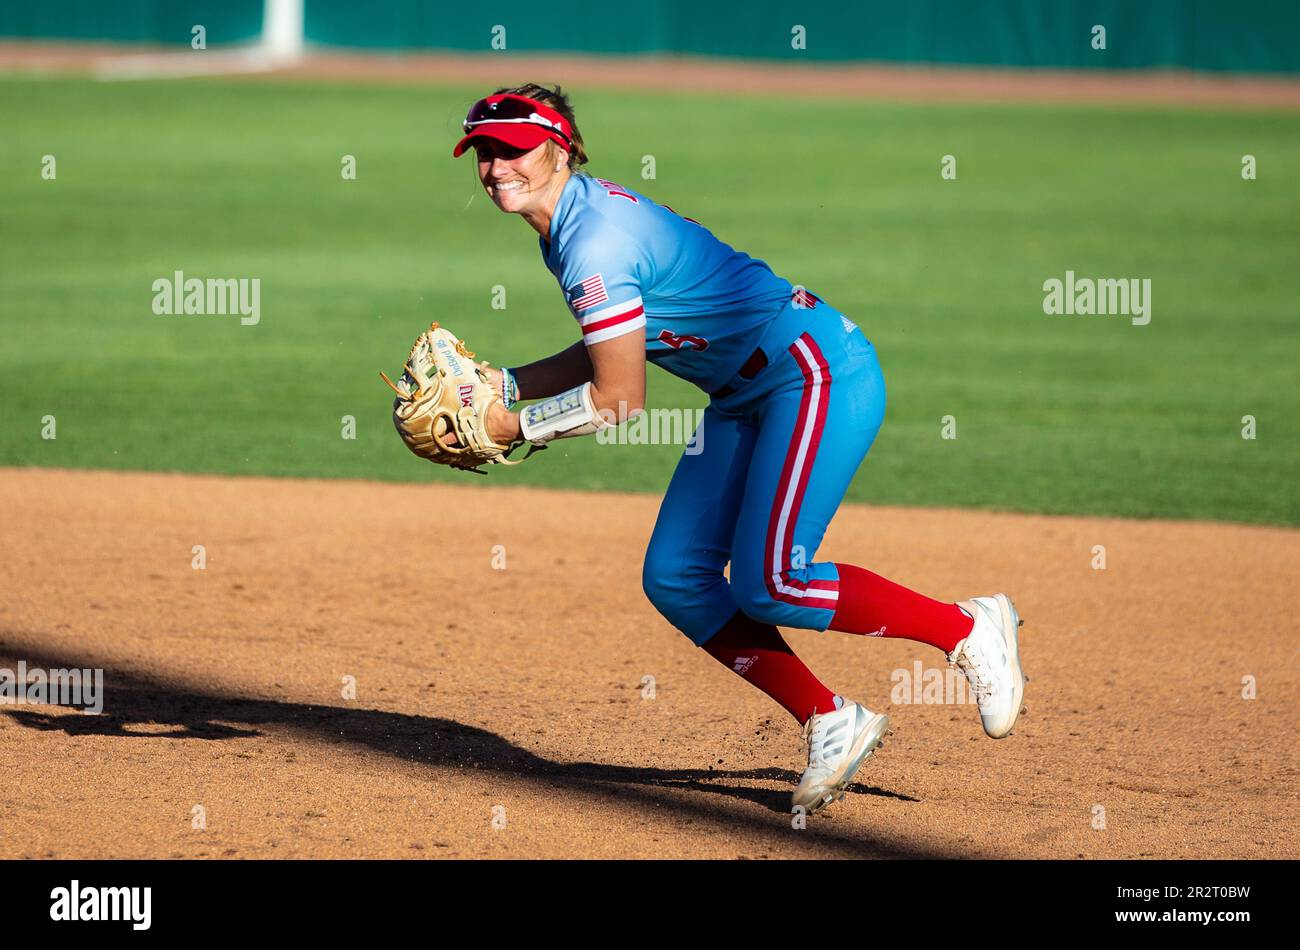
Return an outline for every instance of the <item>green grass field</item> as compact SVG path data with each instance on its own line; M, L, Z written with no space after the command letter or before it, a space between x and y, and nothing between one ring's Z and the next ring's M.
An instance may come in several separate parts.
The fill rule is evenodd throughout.
M595 175L623 181L690 216L852 316L877 346L890 389L887 423L851 491L854 501L1298 524L1299 518L1300 121L1295 115L1082 107L889 104L575 91ZM494 364L522 363L568 346L577 333L526 224L497 212L477 190L468 161L449 158L460 117L479 90L236 80L103 84L82 80L0 80L0 464L542 485L661 492L681 447L607 446L571 439L515 469L494 469L490 479L439 470L408 455L389 424L391 398L376 371L397 371L412 339L433 318L453 327ZM1081 276L1152 279L1152 322L1139 327L1124 317L1044 315L1042 283L1071 269ZM261 323L242 327L237 316L155 316L151 283L179 269L188 276L261 278ZM650 406L701 407L704 395L652 367ZM957 181L940 180L942 155L957 156ZM1259 180L1241 180L1244 153L1257 156ZM357 180L340 177L342 155L356 156ZM655 156L657 180L641 180L642 155ZM356 416L357 439L341 438L341 416ZM957 439L941 439L942 416L957 418ZM57 178L41 179L43 155L56 157ZM1243 415L1257 419L1257 439L1241 438ZM491 308L493 286L506 287L507 309ZM43 416L56 417L57 439L42 439Z

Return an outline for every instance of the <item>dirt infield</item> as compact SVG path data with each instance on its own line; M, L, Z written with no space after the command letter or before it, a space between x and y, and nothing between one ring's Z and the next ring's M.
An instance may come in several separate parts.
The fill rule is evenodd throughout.
M800 762L799 728L777 708L666 625L640 593L640 562L658 499L495 488L483 483L457 487L0 469L6 516L0 524L0 669L105 668L105 710L98 718L55 706L0 706L0 857L524 857L1300 857L1293 728L1300 688L1293 615L1282 600L1300 570L1300 532L1257 527L846 507L833 524L822 554L862 564L942 598L1008 589L1025 617L1026 712L1010 739L984 739L973 706L890 703L893 670L943 666L939 652L906 642L791 630L789 640L832 687L891 714L894 729L847 799L795 831L787 807ZM480 594L493 608L477 622L442 617ZM408 511L428 514L428 531L407 528ZM1105 545L1107 569L1093 570L1093 545ZM1257 678L1257 699L1242 698L1244 676ZM356 699L343 698L344 677L355 677ZM206 567L194 569L195 545L204 546Z
M772 95L967 102L1045 101L1249 108L1300 109L1300 80L1292 76L1193 73L1179 70L1044 70L847 64L804 64L782 61L751 61L678 56L622 56L434 53L405 55L352 52L315 52L296 65L276 67L250 58L242 51L195 51L88 44L0 43L0 70L32 74L95 73L117 78L224 70L300 78L429 83L490 84L535 79L579 88L595 86L639 90L740 92Z

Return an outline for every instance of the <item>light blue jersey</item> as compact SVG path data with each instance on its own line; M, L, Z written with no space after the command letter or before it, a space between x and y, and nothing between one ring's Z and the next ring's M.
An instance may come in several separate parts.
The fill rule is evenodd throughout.
M773 274L767 265L722 243L704 227L639 194L604 180L575 174L564 186L541 254L558 281L589 346L633 332L644 336L648 360L710 392L710 403L692 441L700 451L683 453L660 510L643 567L643 589L660 613L700 646L742 616L761 625L827 629L853 594L852 583L842 585L839 564L814 559L828 524L882 424L885 410L885 382L873 347L853 321L814 295Z
M575 173L565 185L551 221L549 242L539 238L543 259L557 279L588 346L632 332L644 333L648 360L710 393L722 387L753 353L764 328L791 300L793 285L773 273L768 265L721 242L705 227L640 194L605 180Z

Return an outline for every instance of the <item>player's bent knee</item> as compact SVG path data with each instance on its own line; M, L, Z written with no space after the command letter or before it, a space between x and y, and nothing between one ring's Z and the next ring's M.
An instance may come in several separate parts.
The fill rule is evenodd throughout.
M710 638L735 611L725 576L719 568L683 558L680 551L657 549L652 545L643 564L642 587L649 601L666 620L698 645Z
M684 634L693 640L697 640L699 618L691 605L697 602L691 595L691 591L680 575L656 573L648 563L643 571L642 586L648 599L662 617Z
M661 556L652 548L647 554L643 564L642 586L647 598L661 614L668 617L672 604L679 598L682 585L680 576L673 566L671 558Z

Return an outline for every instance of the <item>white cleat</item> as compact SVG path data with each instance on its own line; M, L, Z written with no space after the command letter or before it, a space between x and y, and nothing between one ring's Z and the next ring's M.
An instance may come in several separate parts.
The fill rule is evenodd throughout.
M862 764L880 744L888 726L888 717L871 711L858 703L847 700L841 709L812 716L804 726L804 737L808 745L808 765L792 798L792 806L802 806L808 814L814 814L826 805L843 798L845 790Z
M972 631L948 656L948 663L963 670L975 694L984 730L990 738L1003 738L1011 732L1021 709L1025 681L1018 653L1018 628L1021 622L1012 602L1004 593L958 603L974 620Z

